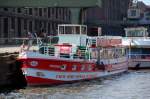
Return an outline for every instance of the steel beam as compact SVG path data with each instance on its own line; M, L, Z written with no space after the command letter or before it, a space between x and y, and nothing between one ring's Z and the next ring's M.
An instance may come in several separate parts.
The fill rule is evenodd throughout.
M83 7L81 8L85 7L88 7L101 6L101 0L0 0L0 7Z

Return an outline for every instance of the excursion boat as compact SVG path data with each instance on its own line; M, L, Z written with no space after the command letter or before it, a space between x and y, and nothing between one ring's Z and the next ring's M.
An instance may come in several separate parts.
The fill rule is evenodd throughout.
M87 34L87 26L85 25L67 24L60 24L62 25L58 25L58 35L56 36L47 37L48 40L44 40L36 37L38 49L36 50L30 50L32 40L29 44L27 48L22 50L19 55L18 60L18 61L22 63L21 67L24 75L29 86L34 85L49 85L60 84L78 81L83 80L87 80L105 76L123 72L128 70L128 60L126 51L126 47L125 47L121 45L122 41L121 42L122 38L117 36L116 37L110 36L105 36L89 37Z
M129 64L129 68L134 69L140 69L144 68L142 69L150 68L150 38L148 36L147 28L143 27L131 27L129 28L125 28L126 37L123 38L122 43L123 46L127 46L128 48L129 62L130 60Z

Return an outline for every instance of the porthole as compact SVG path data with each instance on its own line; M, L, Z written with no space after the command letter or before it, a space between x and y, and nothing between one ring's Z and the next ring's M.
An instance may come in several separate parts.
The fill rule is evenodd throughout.
M61 70L66 70L66 65L62 65L61 67L60 65Z
M34 67L37 66L38 66L38 61L32 61L31 60L30 65Z

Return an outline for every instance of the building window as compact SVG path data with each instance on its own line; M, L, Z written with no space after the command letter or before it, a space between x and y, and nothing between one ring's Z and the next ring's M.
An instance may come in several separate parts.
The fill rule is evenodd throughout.
M17 10L14 8L12 8L12 12L15 12Z
M18 37L21 37L21 20L22 19L18 18Z
M65 16L64 12L64 8L62 8L62 20L64 20L64 14Z
M51 28L51 25L52 24L48 23L48 34L50 34L51 30L50 32Z
M48 18L50 18L51 14L51 8L48 8Z
M25 15L26 14L28 14L28 9L26 7L24 10Z
M21 8L18 8L17 11L19 13L21 13Z
M4 33L4 37L6 37L7 39L8 35L8 18L4 18L4 24L3 22L4 29L3 27L4 31L3 30Z
M37 15L38 17L38 8L34 8L35 13L34 11L36 17Z
M30 21L29 24L29 31L32 32L32 21Z
M15 29L15 18L12 17L11 20L11 29Z
M39 8L39 16L42 16L42 8Z
M58 17L59 8L56 8L56 20Z
M36 21L34 21L34 28L36 32L38 28L38 22Z
M52 8L52 15L54 15L55 11L54 12L55 8Z
M47 8L44 8L44 16L47 17Z
M4 11L8 11L8 8L4 8Z
M33 11L32 13L32 8L29 8L29 15L32 15Z
M27 29L27 19L24 19L24 29Z
M136 10L131 10L131 16L136 16Z

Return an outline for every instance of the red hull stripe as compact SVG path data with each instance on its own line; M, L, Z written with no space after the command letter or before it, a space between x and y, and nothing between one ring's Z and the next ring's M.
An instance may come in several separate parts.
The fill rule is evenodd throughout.
M55 80L42 78L29 76L26 76L27 84L28 86L37 85L52 85L66 83L63 81Z

